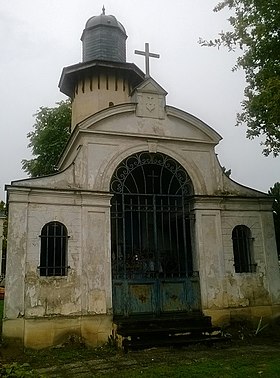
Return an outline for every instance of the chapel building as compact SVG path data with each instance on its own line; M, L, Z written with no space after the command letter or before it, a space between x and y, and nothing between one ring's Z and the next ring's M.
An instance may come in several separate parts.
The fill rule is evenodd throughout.
M119 318L145 317L210 316L214 325L225 324L236 318L258 320L280 312L280 282L272 210L273 199L266 194L238 184L225 175L216 157L215 147L221 140L220 134L188 112L166 105L166 92L149 74L149 58L158 56L150 53L148 43L143 54L146 58L146 71L145 75L135 64L126 62L126 31L117 18L103 13L89 19L82 34L83 61L63 69L59 85L61 91L72 99L72 118L71 135L59 161L59 173L50 176L14 181L7 187L9 211L6 289L3 329L3 337L20 339L25 347L41 348L59 344L70 334L80 335L88 345L99 345L106 342L115 328Z

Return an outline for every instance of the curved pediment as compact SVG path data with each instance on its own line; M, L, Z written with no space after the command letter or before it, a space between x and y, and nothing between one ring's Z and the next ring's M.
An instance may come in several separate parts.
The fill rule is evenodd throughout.
M86 119L78 125L78 130L91 131L101 133L106 133L121 135L133 135L139 137L153 137L171 140L178 140L201 143L207 143L215 145L222 139L218 133L202 121L190 114L170 106L165 106L165 117L156 119L149 117L137 116L137 104L130 103L115 106L101 111Z

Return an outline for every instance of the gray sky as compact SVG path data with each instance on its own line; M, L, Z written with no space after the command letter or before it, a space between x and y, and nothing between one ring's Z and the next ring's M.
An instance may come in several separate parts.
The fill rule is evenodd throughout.
M160 59L151 59L151 76L168 92L167 103L195 115L217 131L223 138L216 150L221 164L232 171L231 177L242 184L264 191L280 180L279 164L280 158L264 157L258 140L251 141L245 138L246 127L235 127L236 114L240 109L245 84L243 72L230 72L237 57L223 49L201 48L197 42L200 37L210 38L216 36L219 31L227 29L227 12L214 13L212 9L219 0L178 0L174 1L160 0L108 0L104 3L107 14L113 14L124 26L128 35L127 46L127 62L133 62L144 70L144 58L133 53L135 49L144 49L144 42L150 42L150 51L160 54ZM59 92L58 83L62 68L81 61L81 35L88 18L101 13L103 1L81 0L2 0L0 6L0 39L1 57L0 61L1 105L0 119L1 135L0 162L0 200L5 199L4 186L14 180L27 177L21 169L21 160L31 156L26 135L31 130L34 123L34 115L40 106L54 106L56 102L67 97Z

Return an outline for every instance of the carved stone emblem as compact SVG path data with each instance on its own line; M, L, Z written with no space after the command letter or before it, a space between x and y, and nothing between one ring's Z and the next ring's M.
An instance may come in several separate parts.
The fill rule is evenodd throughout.
M147 96L146 108L151 112L155 109L156 106L154 97L150 96Z

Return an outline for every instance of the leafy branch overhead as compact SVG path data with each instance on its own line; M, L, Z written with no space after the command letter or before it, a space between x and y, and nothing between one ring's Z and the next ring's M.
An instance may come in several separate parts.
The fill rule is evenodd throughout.
M57 172L57 166L58 160L66 144L70 134L71 118L71 105L70 100L58 102L56 107L52 108L44 107L40 107L40 109L35 115L35 119L34 130L27 134L30 141L28 147L32 149L33 159L27 160L26 159L22 160L22 168L32 177L36 177L51 174Z
M244 91L244 99L242 102L242 112L237 115L237 124L246 124L247 128L247 137L251 139L262 135L264 140L260 143L264 146L263 152L266 156L272 153L275 157L280 154L280 0L224 0L217 5L214 9L215 13L227 8L234 14L228 20L231 26L231 31L220 32L218 38L208 41L200 39L199 42L202 46L215 47L225 46L231 51L237 49L241 49L242 55L238 58L234 69L244 69L247 85Z

